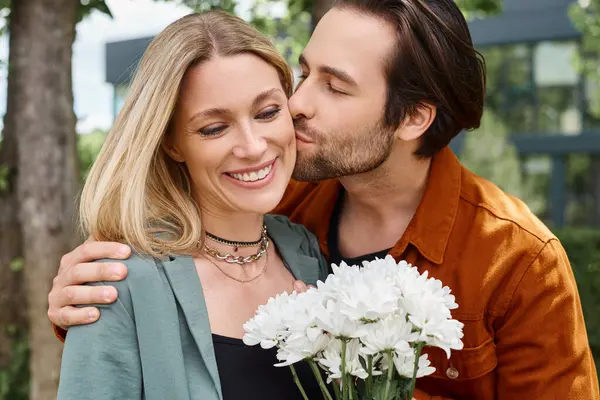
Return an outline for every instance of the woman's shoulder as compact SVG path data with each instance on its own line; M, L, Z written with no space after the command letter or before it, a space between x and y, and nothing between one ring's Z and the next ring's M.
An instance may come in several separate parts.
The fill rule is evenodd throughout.
M315 236L305 227L303 225L292 222L287 216L281 215L272 214L268 214L263 217L268 230L278 232L284 232L290 235L294 235L300 238L306 239L310 239Z
M327 276L328 272L327 264L321 252L319 243L317 237L305 227L300 224L293 223L285 216L269 214L265 216L265 223L270 236L277 246L281 254L292 268L302 265L307 268L298 268L296 276L302 276L311 277L310 272L306 269L314 265L316 274L314 280L319 279L323 280ZM311 258L315 263L309 262Z
M118 292L118 297L128 311L132 308L133 296L144 298L148 296L158 296L160 292L166 291L170 292L171 290L168 284L168 280L165 275L164 264L176 259L175 257L166 258L163 260L150 256L133 252L129 258L124 260L110 259L102 259L97 261L104 263L121 263L125 265L127 269L127 273L124 279L120 281L108 281L89 283L89 285L98 286L112 286L116 288Z
M159 273L161 261L151 256L140 254L133 251L129 258L123 260L117 259L111 259L109 258L98 260L98 262L113 264L111 263L120 263L125 265L127 269L127 276L121 281L113 282L113 283L117 284L121 282L121 286L125 283L145 278L146 277L155 275Z

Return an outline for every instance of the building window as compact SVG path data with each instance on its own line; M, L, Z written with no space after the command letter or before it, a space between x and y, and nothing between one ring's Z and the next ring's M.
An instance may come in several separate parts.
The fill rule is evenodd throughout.
M531 49L525 44L501 46L483 49L482 53L485 57L487 69L487 83L486 102L487 108L495 114L506 126L507 132L531 132L535 126L535 114L534 89L531 78L532 74Z
M544 132L571 134L579 134L582 130L582 113L580 99L582 94L580 93L579 76L574 65L577 55L578 48L575 42L540 42L534 47L533 61L535 70L534 75L538 105L538 130Z
M574 64L578 49L577 42L559 42L546 41L533 44L506 45L486 48L481 50L486 60L488 84L486 99L487 106L506 126L507 131L514 134L529 133L578 134L583 130L583 97L581 81Z

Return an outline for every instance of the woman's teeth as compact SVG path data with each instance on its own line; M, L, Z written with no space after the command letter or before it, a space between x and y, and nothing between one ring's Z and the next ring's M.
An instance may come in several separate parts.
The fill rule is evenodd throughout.
M272 168L272 165L269 166L264 168L258 171L254 172L240 174L238 173L231 174L229 175L238 180L246 182L252 182L263 179L268 175Z

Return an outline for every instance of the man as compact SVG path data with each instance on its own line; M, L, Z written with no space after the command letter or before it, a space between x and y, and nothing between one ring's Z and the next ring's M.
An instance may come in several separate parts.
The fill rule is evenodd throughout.
M485 84L484 64L473 46L464 18L452 0L341 0L319 23L300 60L303 72L302 81L289 103L297 128L298 162L294 177L278 211L314 231L329 262L353 264L389 253L398 260L405 259L450 286L460 307L452 316L465 324L464 350L453 352L449 360L442 351L428 351L436 373L418 381L417 399L599 399L598 384L575 282L566 254L555 236L520 202L464 168L446 145L462 130L478 127L482 113ZM95 308L76 308L72 305L113 302L117 295L113 288L78 286L84 282L120 280L127 274L122 265L90 263L98 258L127 258L130 249L114 243L87 242L64 257L50 297L49 319L63 328L96 320L99 315Z

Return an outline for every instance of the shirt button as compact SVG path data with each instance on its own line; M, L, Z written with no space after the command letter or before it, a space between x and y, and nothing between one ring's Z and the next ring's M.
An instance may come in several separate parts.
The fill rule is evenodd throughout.
M453 379L457 379L459 375L459 372L456 368L452 367L451 367L446 370L446 374L448 378Z

